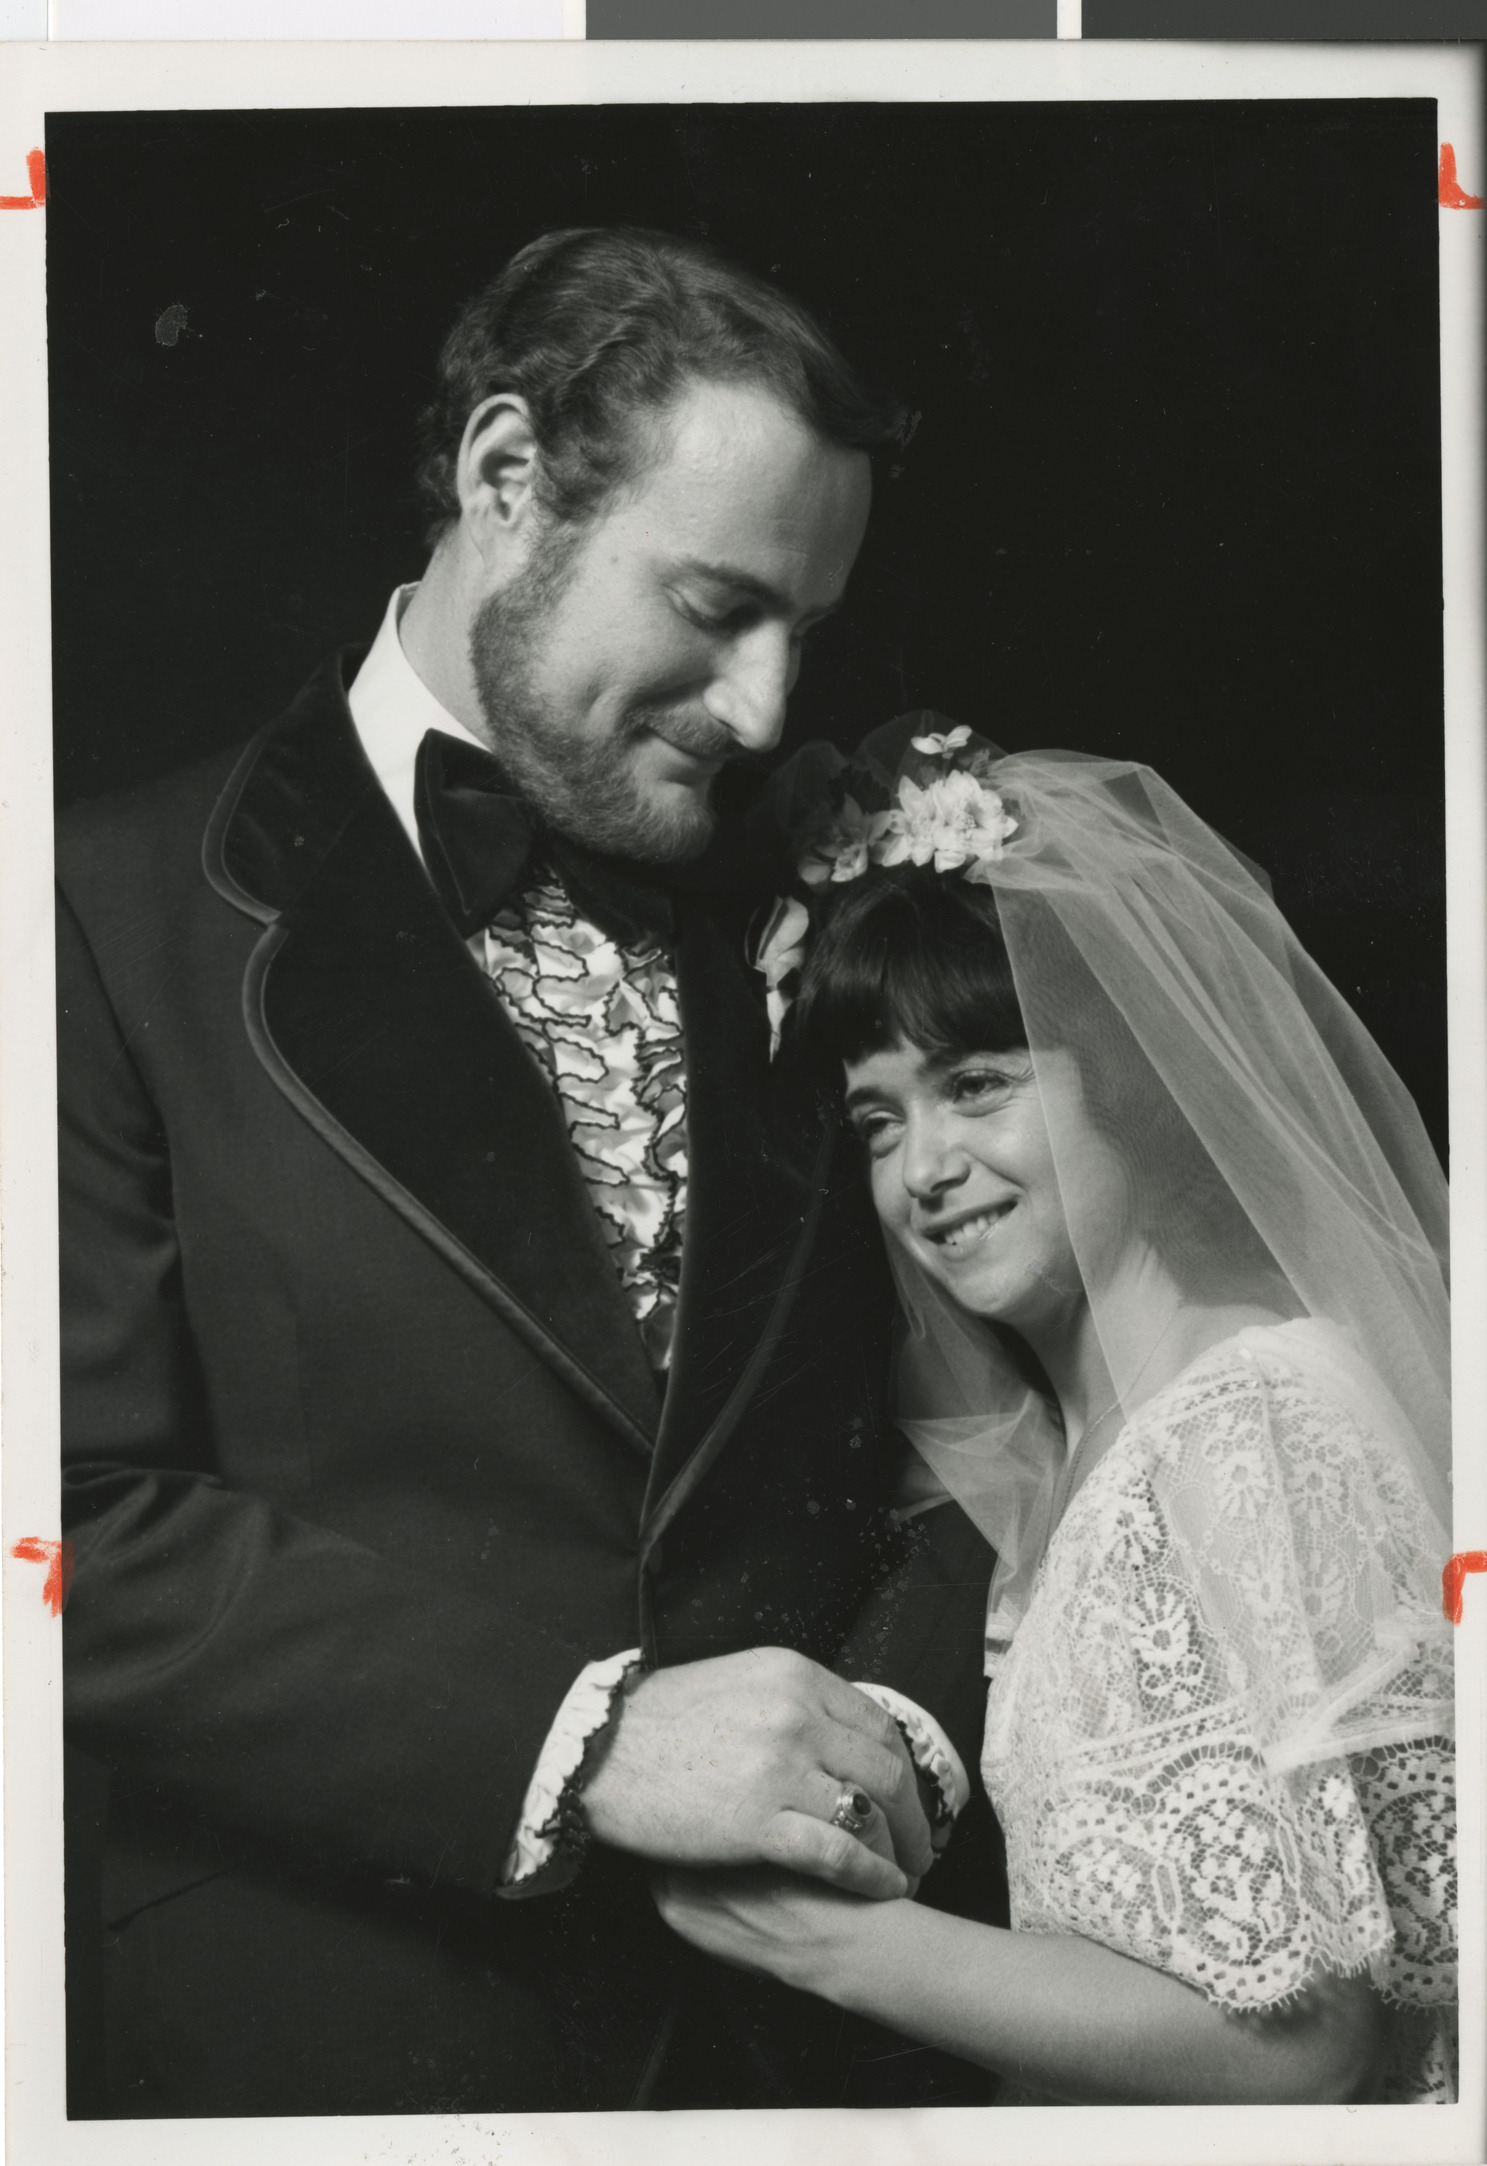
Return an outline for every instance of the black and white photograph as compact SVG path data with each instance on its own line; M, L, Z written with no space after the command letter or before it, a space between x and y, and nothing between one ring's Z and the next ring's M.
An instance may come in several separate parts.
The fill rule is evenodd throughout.
M1467 2158L1481 2062L1458 2010L1457 1652L1441 1578L1454 1549L1449 1153L1462 1106L1446 859L1468 757L1442 624L1453 479L1441 107L1404 66L1370 88L1073 95L792 93L522 96L448 76L443 96L264 99L49 97L45 116L46 646L56 895L55 1396L60 1669L68 2141L126 2123L251 2125L376 2117L517 2117L670 2131L722 2114L854 2113L866 2160L898 2125L1029 2158L1075 2107L1220 2109L1349 2108L1348 2142L1254 2157Z

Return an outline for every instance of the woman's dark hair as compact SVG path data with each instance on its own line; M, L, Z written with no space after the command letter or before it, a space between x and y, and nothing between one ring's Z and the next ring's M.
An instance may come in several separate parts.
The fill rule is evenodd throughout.
M752 384L769 391L832 444L873 453L907 440L907 417L902 404L868 390L819 323L797 301L698 242L641 227L569 229L546 234L520 251L462 311L440 354L436 397L421 415L417 482L434 541L459 513L454 471L469 416L486 397L505 391L526 399L542 456L538 485L544 508L565 523L582 520L643 467L649 446L639 420L665 406L692 380Z
M811 1062L829 1073L903 1039L932 1054L1003 1050L1026 1045L1027 1039L992 891L918 867L876 868L858 880L817 894L820 920L802 976L801 992L789 1019L794 1039Z

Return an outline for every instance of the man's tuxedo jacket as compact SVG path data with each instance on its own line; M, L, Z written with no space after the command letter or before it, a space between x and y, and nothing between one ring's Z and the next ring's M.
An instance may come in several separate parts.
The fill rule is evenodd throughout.
M892 1556L885 1507L900 1447L884 1417L891 1297L863 1181L821 1097L769 1073L761 985L744 958L742 910L678 893L674 947L688 1066L689 1196L676 1348L663 1405L568 1143L558 1103L437 900L354 735L336 661L246 750L69 815L58 835L65 1523L77 1560L66 1617L66 1690L73 1737L114 1771L103 1885L115 1992L111 2111L153 2114L621 2106L646 2093L678 2002L709 1991L704 1971L655 1921L639 1868L596 1852L566 1893L504 1900L497 1891L525 1788L562 1697L585 1662L638 1642L660 1664L774 1642L830 1662ZM894 1681L935 1707L973 1756L979 1614L989 1556L977 1544L954 1618L938 1612Z

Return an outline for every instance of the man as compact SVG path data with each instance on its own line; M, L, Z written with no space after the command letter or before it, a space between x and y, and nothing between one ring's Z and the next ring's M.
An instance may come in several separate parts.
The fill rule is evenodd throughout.
M337 656L246 750L74 815L59 838L66 1519L76 1550L65 1668L74 1737L114 1771L103 1879L110 2112L168 2114L495 2110L809 2098L812 2070L664 1934L647 1896L646 1863L784 1864L870 1898L899 1894L932 1860L924 1802L895 1714L927 1757L935 1712L866 1697L829 1671L851 1629L969 1744L984 1549L941 1565L963 1588L951 1620L900 1576L883 1627L861 1614L894 1555L887 1518L900 1456L884 1411L890 1300L866 1202L817 1093L768 1067L762 988L742 952L753 897L709 846L721 771L776 744L804 638L842 599L868 516L870 456L895 430L802 310L698 248L656 234L554 234L521 253L465 313L446 347L420 475L437 517L433 560L353 674Z

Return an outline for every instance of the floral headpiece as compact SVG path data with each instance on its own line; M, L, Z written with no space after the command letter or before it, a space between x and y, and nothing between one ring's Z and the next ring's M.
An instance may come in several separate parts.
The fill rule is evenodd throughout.
M911 749L935 765L917 781L910 772L900 773L891 804L886 808L868 812L849 788L840 788L827 818L796 863L797 876L809 888L851 882L876 865L932 864L937 873L957 873L974 884L990 885L1007 841L1020 825L988 778L995 765L995 754L981 745L963 761L956 759L972 738L969 726L911 737ZM773 1060L792 998L783 983L803 965L810 924L809 909L797 896L777 899L754 961L765 978Z

